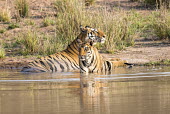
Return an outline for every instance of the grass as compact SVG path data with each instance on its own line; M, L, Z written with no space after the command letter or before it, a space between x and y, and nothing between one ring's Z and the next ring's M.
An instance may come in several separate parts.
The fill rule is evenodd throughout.
M27 32L22 34L17 38L17 41L20 45L22 47L21 54L24 55L30 55L34 54L39 55L47 55L55 53L56 51L60 51L63 50L59 47L63 47L59 45L63 45L60 40L61 39L54 38L56 37L52 37L49 35L41 34L41 35L37 33L38 32L31 30L27 30L29 31L25 31Z
M83 3L77 0L64 1L63 3L63 0L58 0L55 2L55 6L57 14L57 20L56 18L57 26L57 36L61 38L62 39L67 39L66 44L70 43L76 36L79 32L79 25L88 25L90 26L99 28L104 31L107 35L107 41L104 47L106 47L106 50L122 49L127 46L135 45L134 44L134 40L133 38L135 35L137 24L133 22L135 17L131 11L130 13L133 17L132 18L124 12L123 11L116 15L112 12L108 12L104 7L93 11L89 10L83 10L85 9Z
M28 19L30 20L26 20L25 23L27 26L32 25L32 26L36 24L35 23L34 20Z
M8 30L12 29L19 28L19 24L15 23L11 23L10 25L9 23Z
M20 17L25 18L23 17L28 17L29 13L29 5L27 0L16 0L16 4L15 8Z
M156 28L158 28L157 30L160 30L158 26L156 27L156 23L161 23L156 20L165 21L162 19L169 18L166 16L161 18L158 14L154 13L148 16L144 16L134 11L130 11L126 12L121 10L117 11L120 13L115 14L114 12L110 12L104 7L99 8L94 10L86 9L85 8L84 3L83 3L78 0L58 0L54 2L54 7L56 11L56 18L52 20L52 19L48 17L44 18L43 22L43 26L46 27L46 26L55 25L56 27L55 33L55 37L49 36L42 36L38 35L36 31L34 32L28 32L27 34L23 35L22 43L21 43L24 48L23 52L21 53L25 55L30 54L46 54L55 53L55 52L60 50L65 49L68 44L73 41L80 32L79 27L79 25L88 25L94 27L99 28L105 32L107 36L107 39L105 44L101 46L101 44L97 47L101 49L105 52L112 53L117 50L121 50L129 46L133 46L134 44L134 39L144 32L145 29L152 30L153 34L155 34L160 37L158 33L156 31ZM169 26L165 26L160 28L165 29L167 28L165 27L170 27ZM168 28L166 31L168 32L169 30ZM164 23L167 24L167 22ZM58 43L61 42L61 44Z
M162 13L159 14L159 18L156 18L156 21L155 19L152 25L152 29L153 27L154 32L159 38L159 39L163 40L161 39L169 39L170 41L170 13L168 12L166 12L163 16Z
M51 25L55 25L55 20L50 19L49 17L45 17L43 20L43 25L41 26L46 27Z
M170 40L170 13L169 11L165 11L159 10L161 11L154 12L149 15L146 17L145 18L145 23L144 21L145 27L143 29L143 35L146 34L146 36L144 37L146 37L150 36L148 35L151 34L159 38L159 40L163 40L168 39Z
M11 17L10 12L9 10L4 10L0 11L0 22L10 22L11 21Z
M1 29L0 32L2 35L6 30L5 29Z

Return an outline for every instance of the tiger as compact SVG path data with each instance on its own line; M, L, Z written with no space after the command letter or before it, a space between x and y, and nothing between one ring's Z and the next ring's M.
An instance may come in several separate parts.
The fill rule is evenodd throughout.
M116 67L121 66L125 66L127 63L127 61L119 59L113 59L107 60L107 59L102 57L102 55L98 52L97 48L96 48L91 44L93 43L85 43L80 40L78 40L79 44L79 61L80 69L80 73L92 73L97 72L99 73L104 72L108 72L112 70Z
M80 26L80 33L74 41L68 45L66 49L60 52L58 52L54 54L48 56L42 57L31 62L25 67L20 71L23 72L32 72L36 73L41 72L54 72L61 71L61 72L65 71L74 70L78 70L79 68L79 53L78 48L79 50L78 40L80 40L83 42L91 42L93 46L94 45L98 42L102 43L101 44L105 42L106 39L105 36L104 32L98 29L93 28L88 26L82 27L84 26Z

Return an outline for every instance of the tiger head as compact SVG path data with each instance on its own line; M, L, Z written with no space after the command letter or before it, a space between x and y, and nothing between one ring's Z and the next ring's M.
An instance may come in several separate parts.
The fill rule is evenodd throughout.
M85 43L80 40L78 40L79 44L79 58L80 68L80 72L89 72L88 66L89 67L90 67L94 58L93 57L94 50L92 44L92 42L88 43Z
M87 43L88 42L89 43L90 41L92 45L95 45L97 42L104 43L106 39L105 40L105 35L101 30L89 27L90 26L82 27L84 26L80 26L81 34L85 37L80 38L81 40Z

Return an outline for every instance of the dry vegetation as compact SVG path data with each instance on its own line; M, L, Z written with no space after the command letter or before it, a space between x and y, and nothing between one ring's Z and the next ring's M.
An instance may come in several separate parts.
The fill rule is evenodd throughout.
M104 52L114 53L117 50L121 50L129 46L133 46L136 38L145 37L156 37L160 39L170 39L170 13L166 8L158 9L154 9L145 12L141 12L141 10L129 9L122 9L120 4L116 3L116 5L111 3L115 1L113 0L100 1L90 0L85 0L85 2L82 0L51 0L47 1L43 0L5 0L0 0L0 4L4 4L0 13L0 48L1 46L0 55L1 58L6 56L45 55L51 54L64 49L79 33L79 25L88 25L94 27L99 28L105 32L107 36L107 40L105 44L101 46L100 44L96 46Z

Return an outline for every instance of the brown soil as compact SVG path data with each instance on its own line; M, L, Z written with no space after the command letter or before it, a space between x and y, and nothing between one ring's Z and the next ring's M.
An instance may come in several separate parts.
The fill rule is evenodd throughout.
M144 64L153 61L160 61L168 59L170 59L170 43L162 41L159 41L151 39L137 39L136 42L135 46L126 48L125 50L117 52L118 53L112 54L101 54L104 56L108 58L118 58L126 60L130 63L140 64ZM31 18L36 24L36 30L42 33L54 34L50 31L56 27L50 26L41 28L41 24L42 22L44 17L51 15L55 15L53 9L51 8L52 6L52 1L54 0L45 1L47 0L29 0L31 8ZM140 4L136 2L130 2L127 0L97 0L96 6L105 5L111 8L110 9L110 10L114 10L113 6L114 7L118 7L124 10L135 9L142 13L146 13L150 11L152 9L149 9L141 4ZM7 50L9 56L3 59L0 59L0 68L22 68L22 67L27 65L27 63L33 60L37 57L27 57L27 58L22 56L16 55L14 55L18 57L10 57L10 52L12 51L16 51L11 49L12 50ZM0 40L13 42L14 37L16 37L20 32L24 32L25 29L30 28L30 26L25 26L23 22L20 27L12 30L9 30L2 34L0 34ZM14 18L14 7L12 4L13 4L14 0L8 0L7 3L9 8L12 12L11 13ZM5 9L6 4L6 0L0 0L0 9ZM7 28L7 24L0 23L0 28L6 29ZM15 19L12 19L13 22L15 22ZM23 20L26 21L27 19Z

